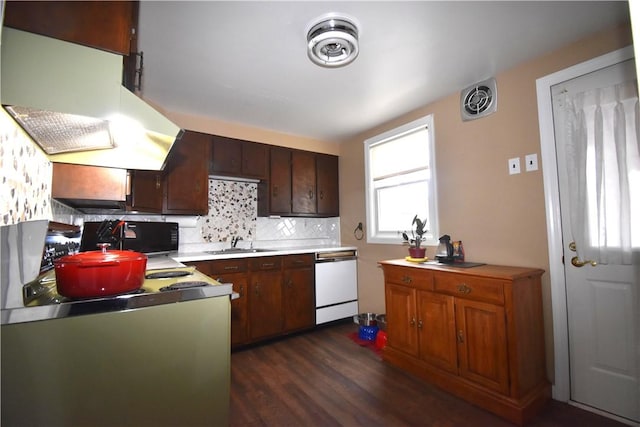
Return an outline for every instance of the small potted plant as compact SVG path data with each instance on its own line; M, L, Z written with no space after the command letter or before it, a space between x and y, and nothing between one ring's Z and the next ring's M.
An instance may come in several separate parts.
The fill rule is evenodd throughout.
M413 219L412 224L411 239L405 231L402 234L405 243L407 243L410 245L409 250L410 257L416 259L421 259L425 258L426 248L421 247L421 243L424 239L423 235L428 231L425 227L426 225L426 219L422 220L416 215Z

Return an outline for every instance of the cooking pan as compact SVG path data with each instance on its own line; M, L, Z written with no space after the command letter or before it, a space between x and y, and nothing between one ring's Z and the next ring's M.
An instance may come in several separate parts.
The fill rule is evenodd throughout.
M64 256L54 262L57 290L60 295L70 298L92 298L119 295L137 290L143 285L147 261L147 256L139 252L116 250L106 250L107 245L103 245L102 250L85 252L73 255Z

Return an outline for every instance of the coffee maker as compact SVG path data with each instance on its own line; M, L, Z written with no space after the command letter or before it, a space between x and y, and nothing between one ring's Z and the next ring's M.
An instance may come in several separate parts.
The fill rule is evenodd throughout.
M448 235L444 235L439 238L439 244L436 250L435 258L440 262L445 263L451 263L454 261L453 252L453 246L451 242L451 237Z

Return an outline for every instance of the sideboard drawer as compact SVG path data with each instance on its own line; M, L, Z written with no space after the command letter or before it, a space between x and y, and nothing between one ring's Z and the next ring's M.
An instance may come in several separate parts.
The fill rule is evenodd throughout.
M470 276L435 272L433 282L433 287L434 291L460 297L481 301L497 304L504 305L504 296L503 283L495 280Z
M410 285L410 286L425 290L433 290L433 273L429 270L418 268L409 268L397 266L388 266L384 269L385 281L403 285Z

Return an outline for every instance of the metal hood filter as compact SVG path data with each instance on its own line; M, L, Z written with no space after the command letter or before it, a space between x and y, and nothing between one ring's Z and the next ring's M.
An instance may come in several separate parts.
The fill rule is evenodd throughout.
M2 29L1 86L1 102L5 109L48 155L50 161L128 169L162 170L172 145L183 131L137 96L122 86L122 57L112 53L6 27Z
M330 14L323 17L313 23L307 33L308 55L312 62L323 67L342 67L354 61L358 55L359 51L358 42L358 28L352 20L343 16L333 15Z

